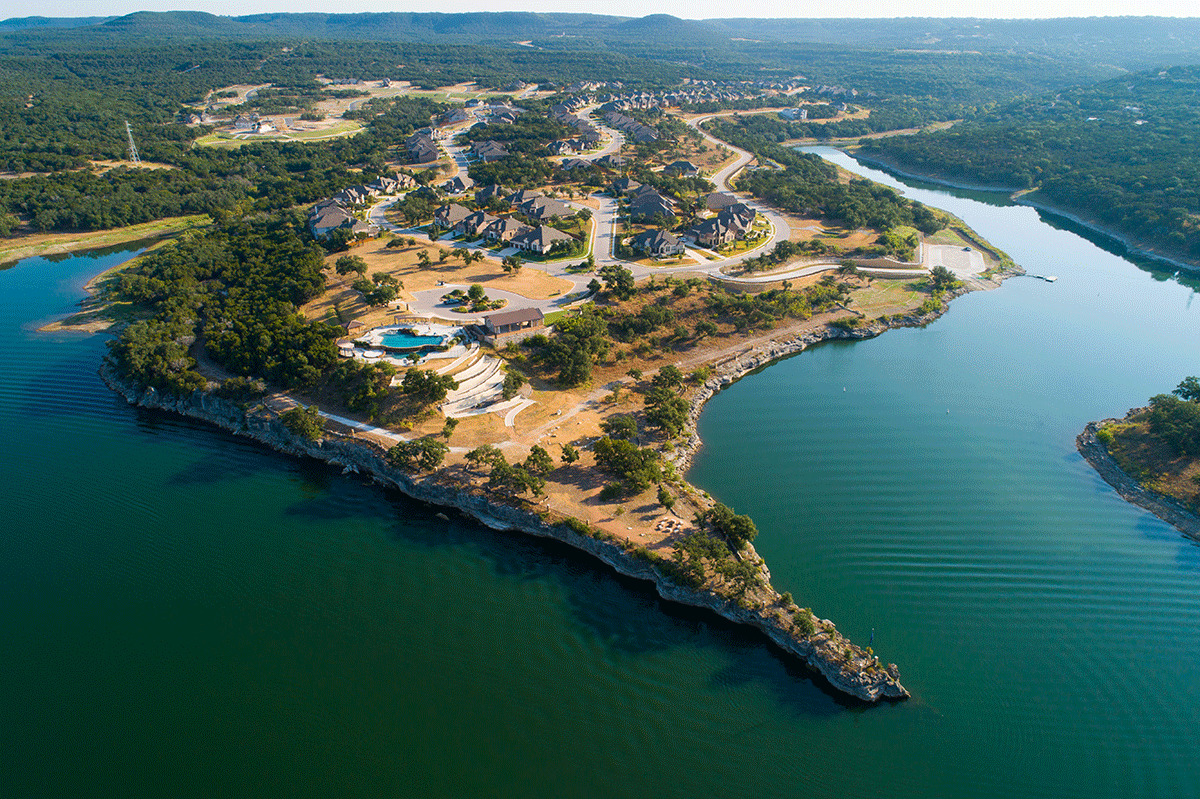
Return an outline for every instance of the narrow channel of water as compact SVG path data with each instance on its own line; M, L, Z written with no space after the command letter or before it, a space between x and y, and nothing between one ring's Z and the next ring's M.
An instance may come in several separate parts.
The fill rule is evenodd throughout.
M1018 277L997 291L955 299L950 314L924 330L893 331L871 342L818 347L742 381L715 398L700 423L707 444L690 476L723 501L755 516L776 583L854 636L901 666L912 702L865 708L841 701L750 632L668 604L567 549L479 528L311 462L297 461L183 419L131 409L95 377L105 337L33 333L39 322L71 310L86 278L129 255L26 261L0 272L0 469L8 500L0 531L0 795L16 797L252 795L666 797L1191 796L1200 792L1200 674L1200 548L1115 495L1074 452L1073 436L1086 421L1121 412L1199 371L1200 315L1192 290L1043 223L1032 209L982 205L947 192L912 194L953 211L1032 271L1059 275L1055 285Z

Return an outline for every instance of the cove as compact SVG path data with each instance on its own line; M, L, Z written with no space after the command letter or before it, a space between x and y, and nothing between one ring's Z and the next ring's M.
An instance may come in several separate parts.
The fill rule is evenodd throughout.
M863 641L874 627L877 653L902 665L913 700L903 713L934 715L904 760L930 772L917 781L932 795L1026 795L1152 796L1197 792L1200 755L1188 739L1200 713L1196 655L1200 650L1200 548L1148 513L1122 502L1075 452L1074 438L1085 423L1142 403L1200 368L1200 306L1191 287L1142 269L1076 235L1043 222L1035 210L961 192L906 185L837 151L818 149L823 157L930 204L952 211L1032 273L1058 275L1058 283L1013 277L998 290L956 298L947 314L924 329L895 330L869 342L821 345L737 384L711 400L699 423L703 447L688 477L695 483L755 518L763 532L754 544L771 566L774 583ZM879 736L902 734L894 719L867 714ZM958 789L935 786L956 774ZM892 785L883 792L909 795Z

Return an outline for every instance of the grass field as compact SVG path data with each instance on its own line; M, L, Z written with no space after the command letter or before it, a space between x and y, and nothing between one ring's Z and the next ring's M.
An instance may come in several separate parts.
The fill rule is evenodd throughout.
M215 132L197 139L195 144L201 146L237 148L252 142L265 141L320 141L352 135L364 129L363 125L355 121L343 120L329 127L314 130L279 132L266 135L245 135L245 138L236 138L230 132Z

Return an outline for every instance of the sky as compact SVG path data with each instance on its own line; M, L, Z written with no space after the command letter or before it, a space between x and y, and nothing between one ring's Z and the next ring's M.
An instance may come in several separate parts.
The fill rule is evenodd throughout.
M606 0L602 4L593 0L441 0L435 3L398 0L6 0L0 13L0 19L29 16L78 17L122 15L136 11L195 10L231 16L271 12L296 12L311 11L344 13L394 11L551 11L640 17L658 12L691 19L743 17L792 17L797 18L842 17L875 18L908 17L958 17L1027 18L1140 15L1153 16L1199 16L1200 9L1180 0L1141 0L1135 4L1110 0L994 0L990 4L974 0L856 0L850 3L832 3L827 0L795 0L786 4L773 0Z

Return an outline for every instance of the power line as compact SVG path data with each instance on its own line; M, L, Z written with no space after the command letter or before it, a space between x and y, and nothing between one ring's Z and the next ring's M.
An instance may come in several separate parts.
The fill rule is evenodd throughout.
M138 156L138 145L133 144L133 129L130 125L130 120L125 120L125 132L126 136L130 137L130 160L134 163L142 163L142 156Z

